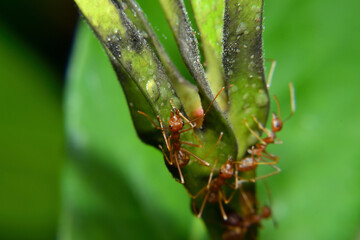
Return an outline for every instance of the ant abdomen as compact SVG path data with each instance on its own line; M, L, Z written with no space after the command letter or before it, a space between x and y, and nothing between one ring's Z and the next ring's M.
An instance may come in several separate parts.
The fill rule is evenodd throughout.
M255 160L253 156L249 156L244 158L237 164L237 170L241 172L246 172L254 170L257 168L257 163L256 165Z
M227 162L221 166L219 173L220 178L227 179L228 179L234 176L233 164L229 162Z
M180 168L182 168L186 166L189 162L190 160L190 156L182 151L180 150L176 152L177 156L178 162Z

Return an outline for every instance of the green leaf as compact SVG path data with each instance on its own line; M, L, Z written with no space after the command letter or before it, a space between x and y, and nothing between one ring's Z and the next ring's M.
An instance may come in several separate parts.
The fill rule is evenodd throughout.
M265 83L263 59L262 46L262 20L263 0L243 0L235 1L225 0L224 34L224 45L223 62L225 71L226 81L229 93L229 105L228 116L235 132L239 147L239 153L238 157L242 158L248 147L254 144L257 140L249 131L243 123L244 119L248 121L250 126L253 130L257 129L257 125L250 116L254 115L261 123L265 123L268 115L269 101L267 88Z
M0 21L0 63L1 67L0 76L0 130L1 134L0 143L0 239L31 239L46 240L55 238L59 211L60 200L58 183L60 179L60 171L63 161L63 146L64 142L61 103L61 81L60 76L56 74L52 66L19 36L17 36Z
M124 1L117 1L120 5L124 11L126 15L132 22L141 32L145 39L149 44L153 51L157 56L163 65L166 72L182 103L184 107L185 112L190 116L194 118L196 111L201 107L200 96L199 98L197 87L195 86L185 79L183 77L175 66L170 59L147 20L145 15L140 7L135 1L131 0L126 0Z
M60 225L59 239L63 240L68 239L168 239L189 239L189 223L196 221L190 211L183 211L179 213L179 209L189 209L189 203L188 196L182 186L175 181L169 181L171 177L161 159L161 153L153 148L142 144L136 135L126 105L126 100L104 51L87 26L80 24L67 78L65 109L69 162L64 173L62 186L63 192L63 212Z
M211 89L207 80L205 72L200 60L198 45L195 33L190 24L186 9L182 0L160 0L161 4L173 33L182 56L185 63L196 82L198 87L203 107L205 110L214 97L211 91ZM234 134L225 116L219 108L217 103L215 101L213 106L209 111L205 119L204 125L207 125L211 128L216 129L220 132L224 132L223 142L229 146L229 149L233 149L229 154L233 156L236 156L237 149ZM227 157L223 159L219 158L219 164L223 164L227 159Z
M200 34L201 44L201 48L204 54L206 65L206 73L209 84L213 93L216 93L219 89L225 85L224 72L222 62L223 42L222 44L223 36L223 22L225 5L224 1L210 0L192 0L190 1L198 29ZM227 95L225 92L219 96L218 102L221 108L226 111L228 103Z
M154 53L141 33L126 15L122 6L114 4L108 0L93 1L77 0L76 2L85 17L96 33L107 52L117 73L118 77L129 100L138 96L143 100L137 101L128 101L139 136L146 142L155 146L162 143L162 135L150 124L145 124L146 119L141 115L136 113L139 110L146 113L154 119L158 114L164 123L170 114L169 102L171 98L174 99L175 105L181 108L180 102L176 95L161 63Z

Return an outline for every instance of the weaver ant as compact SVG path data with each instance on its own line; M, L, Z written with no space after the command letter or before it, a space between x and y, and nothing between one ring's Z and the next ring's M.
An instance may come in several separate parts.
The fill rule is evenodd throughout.
M253 121L257 123L258 127L267 135L265 138L261 138L254 130L252 130L246 120L244 120L245 125L248 129L259 141L259 143L257 143L248 151L251 155L251 157L247 157L240 161L238 168L239 171L247 171L254 170L258 165L263 164L269 165L277 170L276 171L260 177L252 179L252 181L265 178L276 174L280 172L279 168L274 165L278 163L279 157L276 156L267 152L266 149L269 144L278 144L282 141L276 141L276 133L282 130L283 125L295 112L295 101L294 88L292 83L289 83L290 94L291 100L291 112L289 116L283 121L282 121L281 117L280 106L279 102L276 96L274 94L274 98L277 106L278 114L272 113L271 130L264 127L257 119L254 115L252 115ZM260 157L263 157L270 160L270 162L260 162ZM253 157L257 155L257 158Z
M225 221L228 217L224 209L223 203L228 204L231 200L235 194L235 190L240 189L242 196L245 200L247 204L249 201L247 197L243 192L240 185L236 183L235 186L226 182L226 181L234 176L234 162L232 158L233 157L229 157L227 161L220 167L218 176L213 179L214 172L218 159L216 158L211 172L208 180L208 184L197 193L198 194L192 195L190 194L193 200L192 202L193 210L198 218L200 218L203 212L205 206L207 202L214 203L218 202L222 217ZM194 200L203 193L205 192L204 196L199 212L197 212ZM234 190L231 195L227 199L222 185L226 185ZM222 134L219 138L217 143L221 140Z
M186 149L182 147L182 144L200 148L203 146L200 140L197 136L194 131L196 124L191 123L196 121L200 118L204 118L210 109L212 105L216 99L224 89L224 86L217 94L212 101L205 112L198 117L190 121L174 106L172 97L170 100L170 103L172 107L167 127L164 127L161 119L158 114L157 118L160 124L159 128L152 119L145 113L139 110L138 113L145 116L151 121L155 128L161 130L165 141L166 147L170 154L170 158L166 155L164 150L160 144L159 147L162 151L168 164L171 165L175 164L178 170L181 184L185 183L181 168L186 166L190 160L190 156L192 156L201 164L205 166L210 166L210 164L193 153ZM193 135L199 144L196 144L180 140L180 135L185 132L189 131L193 129ZM190 128L184 129L183 128L185 124L190 124ZM167 137L165 131L166 129L170 131L170 135Z
M254 213L246 216L244 217L239 216L236 212L232 212L228 213L229 218L224 221L224 222L227 229L222 235L222 239L225 240L236 240L243 239L248 230L251 226L260 224L261 220L270 218L272 214L271 210L269 206L264 206L259 214Z

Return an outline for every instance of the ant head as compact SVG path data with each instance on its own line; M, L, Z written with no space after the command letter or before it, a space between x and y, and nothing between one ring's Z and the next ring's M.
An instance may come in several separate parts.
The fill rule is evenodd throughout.
M273 112L272 124L271 122L272 127L272 131L275 133L275 132L279 132L282 129L283 123L279 117L274 113Z
M233 169L232 158L230 157L221 167L219 172L219 176L222 178L227 179L231 178L233 175Z
M182 129L184 124L182 119L181 118L178 114L171 114L168 125L171 132L177 132L181 130Z
M262 218L269 218L271 215L271 211L270 207L265 205L262 209L262 213L261 214Z

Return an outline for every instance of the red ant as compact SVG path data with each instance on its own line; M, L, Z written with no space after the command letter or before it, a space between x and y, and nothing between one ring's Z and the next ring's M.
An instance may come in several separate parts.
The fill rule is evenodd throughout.
M185 183L181 168L187 165L190 159L190 156L192 156L201 164L205 166L210 166L210 164L185 148L181 147L182 144L189 145L189 146L201 148L202 144L200 140L197 136L193 130L193 135L199 144L196 144L180 140L180 135L185 132L192 130L196 127L196 124L192 124L192 122L198 121L199 117L203 119L216 99L224 89L224 86L217 94L210 104L205 112L200 116L190 121L175 107L173 103L173 99L170 99L170 103L172 107L167 127L164 127L159 115L158 114L157 118L160 124L159 128L152 119L145 113L139 110L138 113L145 116L151 121L155 128L161 130L164 138L167 149L170 154L170 158L168 158L160 144L159 147L162 151L168 164L171 165L175 163L179 173L181 185ZM165 132L165 128L170 131L170 135L167 137ZM183 129L183 128L185 124L189 124L191 128ZM184 124L183 118L186 122Z
M222 187L225 184L229 186L231 187L231 185L227 184L226 180L233 177L233 169L232 158L229 158L220 168L219 172L219 176L213 179L213 174L218 160L216 157L215 162L209 177L208 184L203 188L195 195L192 196L193 200L193 209L199 219L203 212L205 206L207 202L214 203L218 202L223 219L226 220L227 218L222 202L228 204L231 200L234 194L233 194L227 199ZM194 205L195 204L194 200L203 193L205 191L204 197L199 211L198 213Z
M231 212L227 215L229 216L227 220L225 220L225 225L227 229L222 235L222 239L225 240L232 240L243 239L245 235L250 227L256 224L260 224L261 220L270 218L272 214L271 210L269 206L264 206L262 209L261 213L258 214L254 213L247 216L243 218L236 213L235 212Z
M245 200L247 204L249 200L246 195L241 189L241 185L237 184L234 186L226 182L226 181L234 176L234 162L232 158L233 157L229 157L227 161L220 167L219 171L219 175L213 179L214 172L218 159L215 159L215 162L209 177L208 184L203 188L195 195L190 194L193 200L192 204L193 210L198 218L200 218L203 212L205 206L207 202L214 203L218 202L222 217L225 221L228 217L224 209L223 203L228 204L234 196L236 189L240 188L242 196ZM205 192L204 196L199 212L196 210L194 201L201 193ZM234 190L231 195L227 198L223 189L223 185L226 185ZM222 132L217 143L217 145L222 136Z
M282 130L284 122L288 120L295 112L295 101L294 88L292 83L289 83L290 94L291 100L291 112L289 116L283 121L281 119L280 106L277 96L273 95L277 105L278 115L276 113L272 113L271 130L264 127L257 119L253 114L252 119L257 123L259 128L266 133L266 137L262 139L255 131L251 129L246 120L244 120L245 125L248 129L260 142L255 144L248 152L251 153L251 157L247 157L240 161L238 165L238 170L243 172L253 170L259 165L264 164L269 165L277 170L276 171L260 177L252 179L252 181L265 178L276 174L280 172L279 168L274 165L278 163L279 157L275 156L271 154L266 151L267 146L272 143L277 144L281 143L281 141L276 141L276 133ZM271 160L270 162L260 162L261 157ZM256 159L254 155L258 157Z

